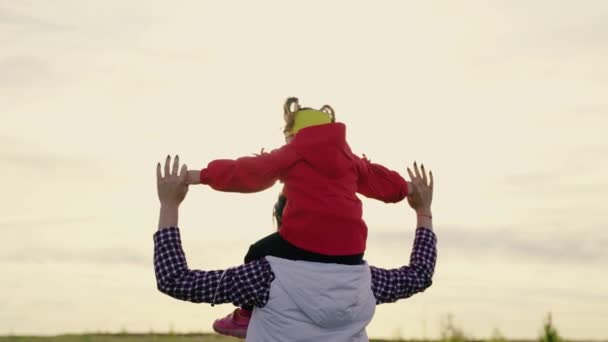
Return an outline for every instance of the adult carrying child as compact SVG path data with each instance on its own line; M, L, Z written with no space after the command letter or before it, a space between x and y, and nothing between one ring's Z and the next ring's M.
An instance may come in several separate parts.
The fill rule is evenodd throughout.
M362 217L362 204L356 193L388 203L401 202L412 190L412 185L396 172L358 156L352 152L346 140L346 124L336 122L334 110L326 104L320 110L299 107L298 98L288 98L284 104L285 138L286 144L270 152L236 159L221 159L212 161L203 170L188 171L188 184L206 184L218 191L247 193L258 192L270 188L278 181L284 183L282 193L288 200L281 217L281 229L253 245L248 254L247 261L266 256L273 256L287 259L353 265L362 264L367 238L367 227ZM228 317L214 321L214 330L222 334L244 337L251 313L250 308L235 309Z

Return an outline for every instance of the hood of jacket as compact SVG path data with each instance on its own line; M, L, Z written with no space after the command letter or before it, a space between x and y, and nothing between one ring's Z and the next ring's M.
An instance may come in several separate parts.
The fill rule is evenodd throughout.
M331 179L339 178L345 175L352 167L354 162L351 150L346 141L346 126L341 123L333 123L323 125L308 127L301 129L297 134L291 143L293 147L300 156L316 170L323 175Z

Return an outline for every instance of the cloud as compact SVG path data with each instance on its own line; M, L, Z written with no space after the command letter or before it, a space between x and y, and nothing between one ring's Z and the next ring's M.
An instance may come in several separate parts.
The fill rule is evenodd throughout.
M599 48L604 50L605 53L608 53L608 44L606 40L606 32L608 32L608 11L606 11L606 6L603 6L602 11L599 11L590 16L588 12L586 12L585 18L580 18L581 20L568 25L566 21L562 27L552 30L551 34L542 37L545 41L553 43L562 47L566 50L572 52L581 51L588 51L589 48L595 49Z
M509 190L513 190L526 193L528 197L540 194L546 197L576 198L594 200L594 197L608 195L608 182L601 179L596 180L586 175L585 172L593 169L598 162L599 156L605 156L607 151L606 147L600 146L593 147L584 147L570 150L564 165L556 169L513 174L503 177L502 184ZM578 168L579 164L586 167ZM563 209L568 210L570 206ZM600 162L598 167L602 167ZM543 206L540 202L538 206Z
M509 31L504 29L505 36L510 39L499 42L508 44L512 47L522 47L532 49L551 49L558 48L570 53L578 53L582 51L586 51L586 47L595 48L599 46L608 47L606 43L605 34L608 30L608 8L603 1L573 2L557 6L551 1L537 1L533 2L494 2L482 4L483 10L495 15L498 23L510 27ZM514 21L519 24L513 27Z
M0 153L0 163L35 169L54 170L66 168L72 169L74 168L83 169L81 168L94 169L96 164L92 160L88 160L84 158L77 158L50 154L46 155L40 154L25 154L21 155L17 154L12 155L4 153Z
M464 256L473 257L480 257L496 254L516 259L531 260L546 262L581 263L608 262L608 254L604 251L608 243L608 234L591 234L582 231L576 234L543 234L544 230L539 227L519 227L516 232L512 229L502 228L487 229L483 231L467 229L451 226L442 226L438 234L438 242L439 254L443 250L454 252ZM405 234L401 232L385 232L373 232L369 238L371 244L380 244L387 247L394 244L402 245L406 239Z
M10 167L39 173L44 172L45 177L68 177L71 179L89 179L92 177L98 178L107 175L104 171L104 167L96 160L88 156L74 155L65 155L65 153L49 150L40 143L36 143L31 140L4 135L0 135L0 162L5 168Z
M35 219L23 218L3 218L0 222L0 229L8 234L7 244L0 251L0 261L21 263L25 262L40 263L72 263L101 265L108 265L123 264L137 266L150 267L151 261L149 257L130 246L113 246L101 247L96 237L88 233L82 231L82 227L95 223L99 223L100 218L91 216L75 216L73 217L51 217ZM55 242L53 240L37 239L39 235L43 237L53 232L53 236L61 236L66 237L66 231L62 230L58 231L57 228L70 229L66 238L60 239ZM80 241L80 244L75 247L69 244L69 241ZM85 242L94 247L84 247ZM24 234L30 238L21 239ZM87 240L80 240L86 235ZM79 229L77 231L71 230L75 228ZM15 236L17 240L11 241Z
M559 171L555 170L553 171L539 171L523 173L509 175L503 178L504 184L515 187L528 187L532 185L547 184L554 184L558 183L563 180L563 175Z
M512 189L533 196L540 195L544 198L548 197L565 199L572 198L584 199L585 203L594 202L597 197L608 195L608 183L574 183L569 179L563 179L559 178L551 179L550 175L545 176L541 173L526 175L518 175L514 177L510 177L506 184ZM559 209L560 210L571 211L572 207L567 206ZM542 207L542 201L535 207Z
M25 250L4 254L0 254L0 261L22 263L28 262L35 263L65 263L80 264L103 265L127 265L150 268L152 264L151 258L128 247L112 247L100 249L86 250L72 250L43 247L39 247L34 250Z
M534 173L514 175L508 177L505 183L511 187L520 190L525 190L526 192L543 191L545 194L569 196L583 195L587 196L597 194L597 195L608 194L608 183L573 183L567 178L549 173L539 172Z
M11 56L0 59L0 83L0 87L8 88L21 87L27 87L29 88L36 85L40 86L41 85L47 84L54 79L53 73L50 64L39 58L31 56Z
M608 42L605 37L608 30L608 8L604 2L565 3L557 6L550 2L541 1L529 2L501 2L493 1L483 4L479 3L471 13L470 21L474 27L483 28L470 35L470 46L466 51L472 54L470 60L463 62L470 65L472 73L477 73L486 80L512 79L534 85L538 83L544 88L562 85L577 89L580 82L587 84L600 84L605 85L608 80L608 68L604 61L608 56Z
M59 166L72 167L82 167L90 165L85 160L56 155L16 155L0 154L0 160L5 163L34 168L55 168Z
M608 300L608 294L600 292L595 292L591 289L585 288L580 289L578 288L572 288L568 289L548 287L544 288L540 287L534 288L526 288L512 289L510 290L521 294L523 298L567 298L570 302L575 301L579 301L585 303L596 303L600 305Z
M568 111L570 117L574 116L577 119L583 118L588 119L608 119L608 103L598 103L594 104L590 104L580 105Z
M0 28L5 30L10 29L31 29L39 31L60 30L66 30L71 28L65 25L56 23L38 18L30 15L24 14L14 10L0 7Z
M55 217L36 219L12 218L0 220L0 230L7 234L4 247L0 251L0 262L25 263L56 264L118 265L127 265L139 267L151 267L150 257L130 245L120 246L115 244L101 247L100 240L101 236L95 236L82 230L94 223L99 223L99 218L83 216L81 217ZM78 241L78 244L70 243L70 241Z
M45 228L49 226L62 226L79 224L95 222L99 222L99 218L93 217L60 217L56 218L27 219L20 218L18 219L7 219L5 218L0 221L0 228L5 229L17 229L21 230L24 228Z

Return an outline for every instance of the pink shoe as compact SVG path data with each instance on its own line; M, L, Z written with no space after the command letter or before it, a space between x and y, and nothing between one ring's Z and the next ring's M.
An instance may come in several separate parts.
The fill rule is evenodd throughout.
M247 310L238 308L224 318L215 320L213 324L213 330L220 334L231 336L245 339L246 335L251 313Z

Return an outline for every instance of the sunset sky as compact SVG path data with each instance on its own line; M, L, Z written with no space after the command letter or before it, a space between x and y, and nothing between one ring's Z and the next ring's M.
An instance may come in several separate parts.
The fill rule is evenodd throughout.
M152 265L152 235L157 227L159 202L156 194L155 167L168 154L177 154L192 169L199 169L215 158L233 158L282 145L282 104L287 96L298 96L305 106L332 105L339 121L346 123L351 149L406 175L405 166L419 160L435 172L436 187L433 207L438 244L438 259L433 287L409 299L379 307L367 333L372 337L437 338L441 321L449 313L470 337L488 337L496 327L507 338L536 338L549 310L560 333L569 339L607 339L608 335L608 217L605 207L608 194L608 2L604 1L146 1L0 1L0 273L0 334L49 334L103 331L210 331L213 319L226 315L233 307L179 302L157 292ZM239 264L250 244L273 231L271 212L280 184L267 191L248 195L219 193L202 186L192 187L181 209L180 227L191 268L218 269ZM406 203L388 205L363 198L369 237L366 259L375 266L397 267L408 263L416 219Z

